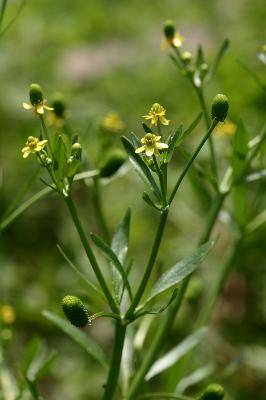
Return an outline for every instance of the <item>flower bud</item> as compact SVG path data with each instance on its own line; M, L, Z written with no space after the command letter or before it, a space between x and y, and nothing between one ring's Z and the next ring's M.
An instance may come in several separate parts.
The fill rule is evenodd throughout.
M79 142L75 142L75 144L74 142L71 148L71 155L75 158L80 160L81 158L82 147L80 143Z
M175 27L173 21L169 20L167 20L164 25L164 33L167 39L172 40L174 38L175 34Z
M52 98L51 102L51 106L53 109L53 113L55 114L57 118L64 119L65 117L66 105L65 101L64 96L59 93L55 93Z
M222 122L224 121L227 115L229 106L229 102L228 97L222 94L218 94L214 97L212 105L211 116L212 118L218 120L216 121Z
M189 64L192 58L192 56L191 52L187 51L185 51L181 54L181 58L185 64Z
M40 85L36 84L31 84L30 86L29 95L31 104L34 105L39 104L43 102L43 93L41 88Z
M207 386L201 395L199 399L200 400L222 400L224 396L224 390L222 386L218 384L211 384Z
M62 305L63 311L68 320L75 326L80 328L85 327L89 320L88 313L88 312L83 303L79 298L75 296L68 295L64 297L62 301Z
M117 172L119 168L123 165L127 158L125 154L122 150L118 149L114 149L113 151L109 152L99 165L100 172L100 176L106 178L110 177Z

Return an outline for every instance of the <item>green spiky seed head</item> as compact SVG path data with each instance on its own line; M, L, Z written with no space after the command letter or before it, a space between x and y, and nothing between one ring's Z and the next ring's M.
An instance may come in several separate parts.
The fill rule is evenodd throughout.
M65 315L70 322L75 326L80 328L85 327L88 322L89 318L88 316L88 312L82 301L77 297L75 296L68 295L63 298L62 303L62 308Z
M43 102L43 93L41 88L39 84L31 84L30 86L29 93L30 101L32 105L35 105Z
M211 116L212 118L218 120L216 121L222 122L224 121L227 115L229 107L229 102L228 97L222 94L217 94L214 98L212 104Z
M222 400L224 396L224 390L222 386L218 384L211 384L207 386L201 395L199 399L200 400Z
M55 93L52 97L51 102L51 106L54 110L53 111L55 115L59 118L63 119L65 117L66 105L64 96L60 93Z
M118 149L114 149L113 151L109 152L99 165L100 172L100 176L106 178L110 177L117 172L120 167L124 164L127 158L125 153L122 150Z
M173 21L169 20L167 20L164 25L164 33L167 39L171 39L170 40L174 38L175 32L175 27Z

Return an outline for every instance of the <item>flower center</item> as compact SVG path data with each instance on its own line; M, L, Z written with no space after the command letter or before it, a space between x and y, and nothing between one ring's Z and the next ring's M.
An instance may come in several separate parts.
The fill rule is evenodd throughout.
M146 145L150 147L154 145L156 143L155 136L155 135L149 133L147 134L146 134L144 138L145 144Z

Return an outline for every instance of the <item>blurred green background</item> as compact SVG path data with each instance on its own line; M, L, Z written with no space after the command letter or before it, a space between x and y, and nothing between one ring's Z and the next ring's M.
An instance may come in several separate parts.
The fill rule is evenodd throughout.
M157 101L166 107L172 130L180 124L188 125L200 110L197 100L188 83L175 68L168 56L168 51L161 51L162 27L165 20L171 18L185 38L184 50L195 51L199 42L203 45L207 63L212 61L224 38L230 39L230 47L206 93L208 104L216 93L225 93L230 99L230 120L243 119L251 137L258 133L265 119L265 94L239 63L240 60L265 81L265 67L256 57L265 40L266 1L234 0L194 0L112 1L28 0L15 23L0 40L1 53L0 64L1 100L0 104L1 164L1 194L0 205L2 214L37 170L34 156L24 161L21 156L21 149L29 135L38 135L38 124L32 113L22 109L22 101L28 101L28 87L34 81L42 85L46 99L58 91L65 94L69 110L69 128L79 135L84 148L84 163L93 167L99 144L97 125L109 111L117 111L125 124L124 135L133 131L141 137L142 131L140 123L152 104ZM86 271L87 262L71 222L60 198L51 195L36 204L5 230L1 237L1 256L0 303L12 305L16 314L12 340L6 350L7 364L19 367L27 343L35 336L42 338L48 347L58 349L58 357L47 379L40 385L43 396L50 399L99 399L105 379L104 371L65 336L41 316L41 310L48 309L60 314L60 299L68 293L86 296L84 287L64 262L55 245L59 243L79 266ZM217 361L219 373L211 377L225 385L228 400L265 399L266 385L265 339L266 315L265 228L262 228L245 243L213 316L214 339L199 350L199 359L207 362L209 358ZM132 208L131 254L137 259L131 276L138 280L158 217L141 200L143 186L134 173L130 172L103 187L104 207L110 227L114 229L128 207ZM198 201L187 178L175 203L159 257L160 269L167 268L195 247L206 220L206 209ZM222 235L215 250L203 266L200 275L204 290L213 284L224 255L229 254L234 232L221 223L216 230ZM75 197L88 231L98 231L91 199L91 189L77 183ZM187 304L164 349L170 349L187 333L194 317L200 310L200 303L195 306ZM112 323L100 319L87 330L110 354L112 340ZM179 372L174 369L153 382L153 388L174 390ZM231 138L215 137L215 145L222 159L230 154ZM20 2L9 0L3 27L16 12ZM24 199L43 187L37 177ZM171 180L174 180L184 160L176 158ZM237 366L231 374L220 374L227 365L234 362ZM199 137L196 132L187 147L192 149ZM259 189L252 187L250 191L264 192L263 182ZM204 129L203 121L198 130L199 135Z

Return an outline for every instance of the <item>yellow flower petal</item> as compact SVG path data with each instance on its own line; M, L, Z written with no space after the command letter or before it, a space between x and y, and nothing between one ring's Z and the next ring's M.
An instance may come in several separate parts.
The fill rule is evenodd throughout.
M23 104L22 105L25 110L29 110L33 108L32 107L30 104L23 102Z
M135 153L140 153L144 151L145 151L146 146L145 148L145 146L142 146L138 148L135 150Z

